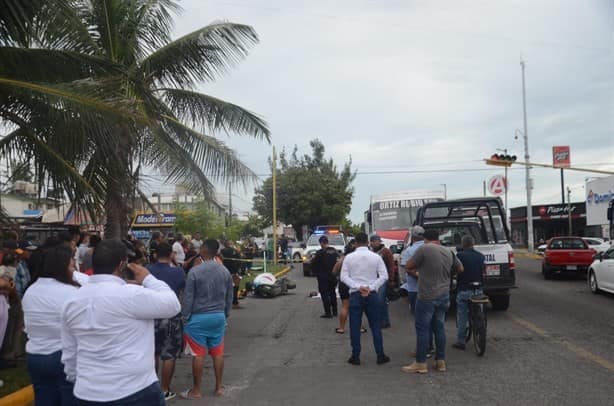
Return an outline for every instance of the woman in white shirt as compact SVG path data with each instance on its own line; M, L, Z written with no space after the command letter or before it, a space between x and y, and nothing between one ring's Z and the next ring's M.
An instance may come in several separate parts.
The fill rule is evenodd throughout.
M61 361L61 313L64 303L74 296L80 284L74 280L71 264L73 257L73 251L70 246L62 244L50 248L45 256L44 265L37 280L27 289L23 298L23 308L25 320L25 327L28 338L26 345L27 365L35 393L35 406L60 406L77 405L73 392L73 384L67 381Z

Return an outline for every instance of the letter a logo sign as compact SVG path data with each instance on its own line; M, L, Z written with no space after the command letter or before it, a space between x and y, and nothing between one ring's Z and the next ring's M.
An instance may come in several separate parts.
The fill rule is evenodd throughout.
M504 194L507 186L505 177L501 175L497 175L492 177L488 180L488 189L491 194L495 196L500 196Z

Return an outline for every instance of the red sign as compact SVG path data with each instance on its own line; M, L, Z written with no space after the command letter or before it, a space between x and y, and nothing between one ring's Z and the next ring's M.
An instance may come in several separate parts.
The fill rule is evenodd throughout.
M488 182L488 190L492 195L499 196L504 194L507 186L505 176L497 175L490 178Z
M569 168L571 163L570 154L570 146L553 146L553 166L556 168Z

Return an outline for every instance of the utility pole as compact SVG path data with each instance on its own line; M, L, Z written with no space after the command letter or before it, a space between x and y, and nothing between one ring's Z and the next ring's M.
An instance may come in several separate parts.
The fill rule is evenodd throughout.
M534 249L533 222L531 198L532 190L532 184L530 176L530 168L529 164L530 160L528 142L528 129L527 124L526 101L525 78L525 62L521 58L520 65L521 66L522 82L523 116L524 126L523 138L524 136L525 161L526 165L525 178L526 189L527 209L527 232L528 252L533 253Z
M273 263L276 264L278 259L277 252L277 202L276 179L276 157L275 146L273 146L272 151L272 211L273 233Z
M564 169L560 167L561 188L561 192L562 204L565 204L565 192L564 173Z
M571 215L571 190L568 185L567 188L567 219L569 222L569 235L573 235L573 231L571 221L572 220Z

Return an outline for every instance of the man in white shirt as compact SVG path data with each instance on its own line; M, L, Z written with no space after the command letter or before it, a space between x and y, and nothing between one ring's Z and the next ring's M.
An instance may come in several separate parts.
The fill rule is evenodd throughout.
M377 293L378 289L388 281L388 271L381 257L368 249L368 236L364 233L358 233L355 238L358 247L354 252L346 256L343 262L341 273L341 281L350 288L350 306L349 311L352 354L348 361L352 365L360 365L361 342L360 344L362 314L365 312L372 332L373 342L377 356L377 364L383 364L389 362L390 358L384 353L381 326L381 303Z
M182 234L178 233L176 236L175 241L172 246L174 257L175 263L179 266L183 266L183 264L185 260L185 252L182 245L184 238Z
M176 294L163 282L150 275L147 269L135 264L127 264L128 253L127 248L120 240L111 239L100 242L94 251L92 260L94 275L90 277L90 283L80 288L75 296L66 302L62 315L62 360L68 380L75 382L74 394L80 405L141 405L164 406L165 402L154 368L154 319L170 318L182 310ZM128 278L133 280L126 284Z
M199 231L195 232L191 241L193 247L198 253L203 243L203 241L201 240L201 236Z

